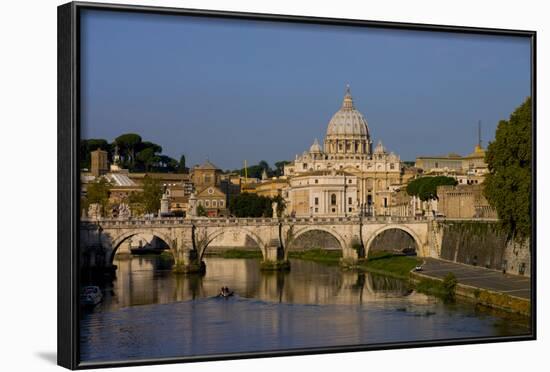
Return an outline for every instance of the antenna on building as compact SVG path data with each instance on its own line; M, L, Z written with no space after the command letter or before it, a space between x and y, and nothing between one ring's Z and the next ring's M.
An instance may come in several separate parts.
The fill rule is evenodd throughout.
M481 120L479 120L478 123L478 144L479 148L482 148L481 130Z
M244 160L244 166L245 180L245 184L248 183L248 175L247 164L247 160Z

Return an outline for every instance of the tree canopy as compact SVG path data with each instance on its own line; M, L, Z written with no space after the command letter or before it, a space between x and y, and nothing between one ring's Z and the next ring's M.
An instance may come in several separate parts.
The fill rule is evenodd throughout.
M160 202L163 192L162 186L159 180L146 176L143 180L142 185L143 191L139 192L134 192L129 195L129 202L132 210L139 214L144 213L157 213L160 208Z
M441 176L434 176L432 177L422 177L412 180L407 186L407 193L412 196L417 196L423 201L434 199L438 199L437 192L437 187L445 185L451 185L453 186L457 184L457 180L451 177Z
M99 149L110 152L111 150L111 146L106 140L102 139L84 139L80 141L80 167L88 169L90 168L91 158L91 152Z
M86 197L82 201L82 207L87 209L90 204L100 204L102 208L102 214L105 215L108 208L109 202L109 196L111 185L105 178L102 177L87 185L86 193Z
M279 161L274 163L275 166L274 175L278 177L283 175L284 170L284 166L291 163L290 161L282 160L284 161Z
M178 164L178 173L185 173L187 172L186 163L186 159L185 155L182 154L180 158L180 160Z
M108 152L109 159L112 163L116 147L121 159L121 166L127 169L131 172L176 172L183 173L187 171L185 164L185 156L182 157L183 164L168 156L162 154L163 148L159 145L149 141L143 141L140 135L133 133L128 133L117 136L112 144L103 139L92 139L82 140L80 146L80 163L81 169L90 169L90 152L99 148Z
M272 217L272 199L268 197L258 195L245 192L234 196L230 201L229 208L233 216L240 217Z
M274 163L275 169L271 168L268 162L264 160L262 160L257 163L259 164L249 166L246 168L248 177L253 178L257 178L261 179L264 171L265 171L268 177L279 176L283 175L283 171L284 165L289 164L291 161L279 161ZM233 171L233 172L238 173L242 176L246 175L245 174L245 168L241 168Z
M531 183L532 137L532 102L530 97L513 112L508 120L501 120L497 127L494 141L489 143L486 155L486 160L490 173L486 176L484 192L489 204L496 209L501 225L510 238L516 237L521 238L529 237L531 233L531 207L532 187Z

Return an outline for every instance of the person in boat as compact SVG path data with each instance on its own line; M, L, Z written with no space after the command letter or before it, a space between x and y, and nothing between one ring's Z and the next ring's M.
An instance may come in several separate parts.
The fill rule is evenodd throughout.
M226 286L224 287L222 287L220 292L219 296L223 297L227 297L232 295L233 293L234 292L230 292L229 288Z

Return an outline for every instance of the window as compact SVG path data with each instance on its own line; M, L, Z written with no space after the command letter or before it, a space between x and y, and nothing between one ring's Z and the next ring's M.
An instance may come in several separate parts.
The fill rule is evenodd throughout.
M225 201L221 200L219 202L219 207L222 208L224 207L224 202Z
M318 184L318 179L315 179L315 184ZM319 166L318 167L319 169Z
M387 202L387 198L384 198L384 207L386 208L388 203Z
M349 178L348 183L351 184L352 182L351 178L350 180Z
M204 182L207 184L211 182L211 176L209 175L205 175L204 178Z
M393 163L390 164L390 169L393 169L391 170L395 169L395 164Z
M314 198L314 203L315 205L319 205L319 198L317 197Z
M350 207L348 211L351 212L352 212L352 208Z
M208 200L205 201L205 206L208 207L210 207L210 201Z
M335 208L332 208L332 212L334 213L335 212Z
M315 213L318 213L318 208L315 208Z
M331 205L336 205L336 194L332 194L331 197Z
M351 206L352 202L352 197L349 197L348 200L348 204L350 204Z
M307 163L303 163L303 169L307 169Z
M212 201L212 206L213 208L217 208L217 201L215 200Z

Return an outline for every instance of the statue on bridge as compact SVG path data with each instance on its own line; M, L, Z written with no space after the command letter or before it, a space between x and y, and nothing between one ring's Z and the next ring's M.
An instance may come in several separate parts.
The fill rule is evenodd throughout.
M128 204L124 203L120 203L118 207L118 218L121 219L127 219L131 217L131 210Z
M189 208L187 212L187 216L190 218L198 216L197 215L197 199L195 193L191 193L191 194L189 198Z
M88 208L88 210L87 214L89 219L98 219L102 217L102 208L101 204L97 203L91 203Z

